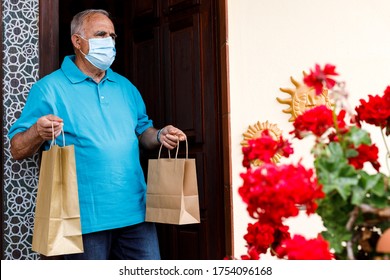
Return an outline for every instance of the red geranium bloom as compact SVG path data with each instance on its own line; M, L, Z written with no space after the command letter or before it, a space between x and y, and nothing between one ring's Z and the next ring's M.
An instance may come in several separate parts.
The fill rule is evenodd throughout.
M266 253L271 244L274 242L274 228L271 226L267 224L261 224L258 222L252 224L249 223L247 229L248 233L244 235L244 239L246 240L249 247L250 248L254 247L258 253Z
M304 78L304 82L307 86L312 87L314 87L317 95L321 94L323 89L324 85L329 89L333 88L336 83L336 81L328 76L335 76L339 74L335 72L335 66L330 64L326 64L323 69L317 64L316 64L314 70L310 70L310 74L305 76Z
M337 116L337 121L339 132L344 133L348 132L348 128L346 123L345 120L346 112L343 108L343 110L341 110Z
M370 162L377 171L379 172L380 167L380 163L378 161L378 154L379 150L375 144L371 145L362 144L356 149L358 153L359 154L355 157L348 158L349 164L353 165L356 169L362 169L364 165L365 162Z
M280 226L275 226L275 230L274 237L275 240L272 245L271 245L273 249L277 248L284 240L292 238L291 237L289 231L289 227L285 225L278 225ZM274 255L274 250L271 250L271 255Z
M248 255L242 255L241 258L243 260L259 260L260 258L259 253L257 252L255 247L250 247L248 250Z
M330 260L335 259L333 255L329 250L329 246L328 242L323 239L320 235L315 239L306 240L303 236L299 235L295 235L292 239L288 239L283 242L281 246L276 249L276 253L277 253L279 257L285 257L290 260Z
M370 124L381 127L382 129L386 127L387 129L387 136L390 131L390 86L388 86L384 92L384 96L380 97L379 95L374 95L376 96L369 95L369 100L367 101L360 99L360 105L354 109L357 111L357 120L360 125L360 121L364 121Z
M294 122L294 126L295 130L291 132L299 139L303 139L304 136L310 132L319 137L324 133L331 127L333 127L333 118L332 111L324 105L320 105L313 108L304 112L303 114L298 116Z
M333 111L324 105L320 105L306 111L301 115L297 117L293 124L295 129L289 133L294 135L299 139L303 139L306 134L312 133L318 137L321 137L329 128L334 127ZM337 117L337 124L339 133L344 133L348 132L348 128L346 123L344 119L346 115L346 110L341 110ZM330 137L334 137L331 134Z
M250 216L258 220L262 223L281 225L283 218L297 216L299 212L296 204L306 205L308 214L313 213L316 209L317 205L315 200L323 197L322 186L318 184L317 180L312 169L307 169L300 164L296 165L282 165L265 164L254 170L248 168L247 172L241 175L244 181L243 185L239 189L239 193L242 197L243 201L247 203L247 210Z
M279 154L285 157L290 157L288 156L294 152L288 140L284 140L282 136L278 140L274 140L270 134L268 130L263 130L259 138L252 139L248 141L248 146L242 148L243 154L243 167L250 168L251 161L258 159L266 163L270 163L273 157L277 154Z

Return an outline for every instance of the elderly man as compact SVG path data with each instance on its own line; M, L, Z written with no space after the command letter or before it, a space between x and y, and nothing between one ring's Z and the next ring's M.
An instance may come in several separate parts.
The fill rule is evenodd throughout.
M105 10L86 10L74 16L71 25L71 40L75 51L75 55L65 57L60 69L43 78L32 87L22 114L9 131L11 142L11 153L15 159L23 159L36 153L42 147L47 150L54 131L55 138L64 130L67 144L73 144L75 148L82 230L83 234L84 253L65 255L66 259L160 259L157 236L154 224L145 222L145 195L146 185L139 159L139 143L146 148L152 149L162 144L169 149L175 148L178 141L186 140L186 135L179 129L170 125L159 130L155 129L146 112L145 105L139 92L131 82L124 77L109 69L116 56L115 43L116 36L114 26Z

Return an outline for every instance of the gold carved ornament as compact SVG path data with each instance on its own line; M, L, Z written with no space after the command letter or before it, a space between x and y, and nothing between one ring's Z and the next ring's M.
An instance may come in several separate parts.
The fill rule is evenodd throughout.
M272 124L267 121L262 123L258 121L255 125L250 125L245 133L243 133L243 140L240 144L243 146L248 146L248 142L249 140L259 138L264 130L268 130L270 135L275 141L279 141L281 134L282 136L282 131L278 128L276 124ZM279 153L278 153L274 155L274 157L270 160L274 163L278 163L280 159L283 156ZM258 159L255 160L251 162L254 166L258 166L262 164L262 161Z
M283 112L291 115L289 121L294 122L297 117L302 114L306 111L316 106L322 105L326 105L329 109L333 109L333 104L330 99L328 95L328 90L324 88L321 94L317 95L314 88L309 87L296 81L293 77L290 77L291 82L295 85L295 89L289 88L280 88L280 91L284 92L290 95L291 97L286 99L276 98L279 103L284 104L290 105L289 109L284 109ZM306 75L304 72L304 76Z

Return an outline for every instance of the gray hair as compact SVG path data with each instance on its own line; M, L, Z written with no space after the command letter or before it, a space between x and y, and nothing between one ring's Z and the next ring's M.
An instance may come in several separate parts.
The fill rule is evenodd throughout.
M110 18L110 16L108 12L102 9L90 9L80 12L74 16L71 22L71 35L75 34L79 34L84 35L83 28L84 21L89 17L93 15L94 14L102 14Z

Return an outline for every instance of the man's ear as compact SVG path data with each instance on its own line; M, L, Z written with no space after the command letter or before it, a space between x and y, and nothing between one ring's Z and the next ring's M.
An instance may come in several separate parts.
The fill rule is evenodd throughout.
M74 48L78 50L82 49L81 48L81 40L83 39L79 38L81 37L75 34L74 33L71 37L71 40Z

